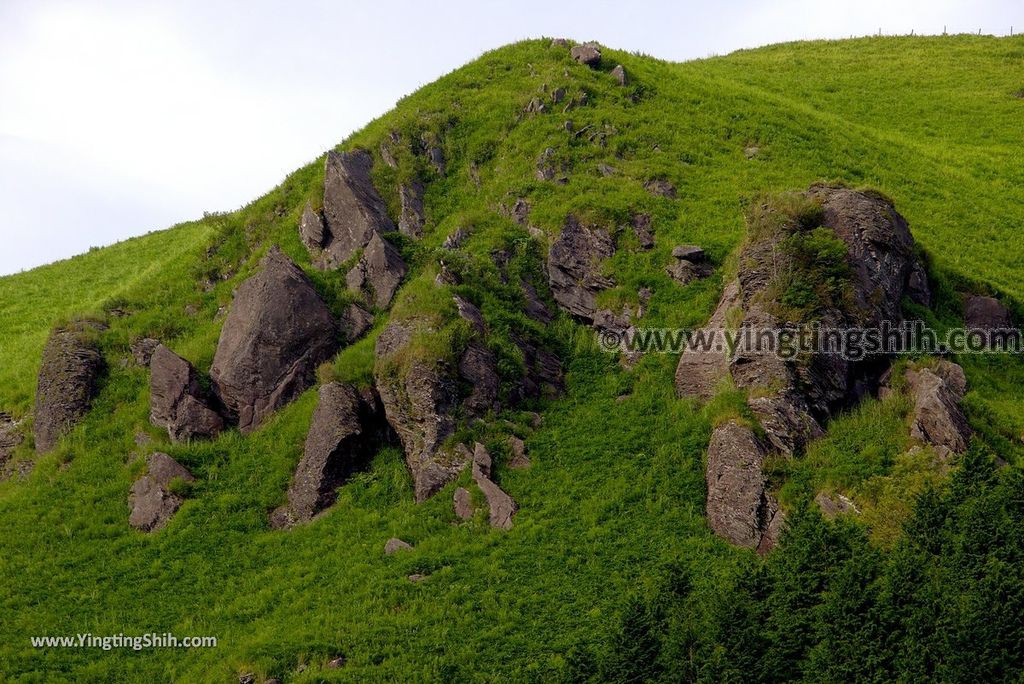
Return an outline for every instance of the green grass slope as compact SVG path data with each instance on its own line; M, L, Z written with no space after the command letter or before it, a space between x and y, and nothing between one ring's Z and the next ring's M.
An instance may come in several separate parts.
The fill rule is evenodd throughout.
M510 410L465 435L487 442L502 464L509 431L526 438L533 466L524 472L498 468L502 486L521 504L512 531L492 531L483 519L455 525L450 488L417 506L400 452L385 448L368 470L341 488L337 504L324 517L289 532L270 531L266 514L283 502L316 400L312 389L251 436L228 432L214 441L175 446L148 423L148 373L127 361L132 340L156 335L203 370L209 367L231 293L275 243L305 268L336 311L348 301L343 274L315 272L296 234L302 207L322 201L323 159L294 173L271 193L235 213L213 216L0 281L0 410L29 416L42 344L52 326L76 314L106 318L103 348L110 368L92 412L52 453L36 459L28 439L14 460L35 463L30 475L0 482L0 681L235 681L242 671L291 681L743 681L966 678L976 667L989 681L1020 676L1023 500L1019 461L1024 421L1024 364L1010 357L962 358L971 384L966 407L979 437L951 477L904 458L907 405L898 397L868 402L831 423L828 435L794 462L776 464L772 476L794 524L781 547L764 562L715 538L705 525L703 455L715 417L734 409L738 398L727 394L706 408L673 398L674 357L650 355L629 371L595 348L591 335L563 317L542 334L561 351L568 371L566 396L521 408L541 410L544 424L533 428L526 413ZM728 258L744 237L744 209L751 198L829 180L876 188L892 197L928 256L939 297L935 313L919 311L940 328L958 323L960 291L996 292L1013 308L1022 296L1024 199L1019 147L1024 119L1024 39L959 36L786 44L681 65L607 49L600 70L574 64L566 49L533 40L496 50L411 95L339 146L373 151L375 182L397 216L396 184L414 174L429 179L424 240L397 242L412 271L390 316L428 310L440 244L456 227L474 227L461 267L475 276L458 290L479 304L498 341L524 321L506 297L491 251L508 250L517 269L536 269L543 245L499 211L525 196L533 206L530 223L555 236L570 211L614 227L641 210L652 214L657 246L647 253L630 249L630 235L610 264L618 286L601 295L609 303L635 303L639 287L652 288L649 326L698 326L716 304ZM152 450L167 451L199 478L169 527L148 537L127 526L127 491ZM30 636L150 632L218 636L215 649L142 651L33 649ZM432 177L421 159L401 152L397 171L380 162L379 147L391 131L438 140L449 162L445 177ZM664 273L674 244L701 243L719 268L714 277L680 288ZM373 366L373 341L390 313L380 312L370 337L342 351L323 375L365 382ZM826 523L805 504L822 487L850 493L865 507L861 522ZM526 103L561 87L581 106L524 115ZM549 146L569 181L563 185L535 179L537 158ZM678 199L651 196L642 186L654 178L675 184ZM393 535L414 543L415 551L384 557L382 544ZM630 84L620 88L608 72L624 64ZM338 654L348 661L340 670L325 667Z

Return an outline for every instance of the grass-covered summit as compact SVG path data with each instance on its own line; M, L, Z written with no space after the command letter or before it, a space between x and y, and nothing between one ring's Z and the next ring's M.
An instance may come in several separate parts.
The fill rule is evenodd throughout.
M524 361L517 337L556 350L567 374L565 395L529 398L481 421L459 420L452 442L483 442L494 455L501 485L520 505L512 530L492 530L483 516L460 524L452 511L452 490L470 483L471 472L419 505L400 449L387 447L341 489L325 516L287 531L270 529L269 514L283 504L318 398L313 388L247 436L231 429L214 440L173 445L150 421L149 372L131 359L131 345L144 336L160 339L204 372L210 368L233 293L275 244L302 268L336 316L354 300L341 270L318 271L299 236L302 212L323 202L324 158L316 160L251 205L0 280L0 405L26 437L3 468L0 505L0 676L12 681L235 681L242 672L289 681L547 681L1014 680L1020 676L1024 590L1024 483L1020 469L1024 365L1009 355L960 357L970 387L963 404L975 435L968 453L946 464L910 447L908 398L899 390L840 415L799 455L768 463L772 490L788 514L790 530L764 561L711 535L705 520L704 456L713 427L745 412L743 393L726 390L706 406L674 396L672 355L652 354L628 368L593 345L593 333L563 313L545 326L524 315L520 281L544 285L543 257L570 217L616 234L617 250L600 268L612 285L597 294L597 304L615 311L644 305L650 328L704 325L732 273L752 202L825 182L872 189L890 198L907 221L929 267L934 306L907 310L940 329L961 324L963 293L995 294L1017 314L1024 243L1014 237L1024 221L1024 173L1020 164L1024 39L959 36L794 43L679 64L607 49L594 69L545 39L497 49L415 93L337 147L373 154L373 180L396 224L402 213L399 185L425 184L423 237L391 236L410 270L389 309L376 309L372 331L319 369L320 382L343 381L361 387L415 359L443 359L471 338L452 305L452 291L480 308L507 394ZM47 455L35 457L30 428L40 362L50 330L83 320L103 322L97 340L107 368L87 417ZM186 502L164 529L147 536L128 526L127 494L153 451L167 452L197 477L179 492ZM135 651L33 649L32 636L147 634L217 635L217 649ZM715 271L683 287L665 271L680 244L701 245ZM382 362L374 348L386 326L402 320L422 330L404 354ZM821 492L849 497L861 512L828 522L811 502ZM524 439L532 467L508 470L510 435ZM654 247L642 250L630 225L636 214L649 214ZM413 543L413 551L383 555L391 536ZM437 288L442 260L461 283ZM441 247L460 228L469 236L455 253ZM814 304L799 286L791 303L802 310ZM517 222L516 201L530 204L528 222ZM611 71L622 64L625 86Z

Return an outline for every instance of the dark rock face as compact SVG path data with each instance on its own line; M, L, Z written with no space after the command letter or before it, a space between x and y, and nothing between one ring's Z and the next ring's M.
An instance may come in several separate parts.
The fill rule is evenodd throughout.
M408 269L400 254L391 244L375 233L370 239L360 260L346 276L346 283L349 289L363 292L374 305L380 308L385 308L390 304Z
M129 501L131 512L129 520L132 527L145 532L151 532L163 527L179 508L183 502L182 498L170 490L171 484L176 479L192 482L195 478L182 466L165 453L155 453L149 456L147 474L136 481L131 490Z
M954 453L963 453L967 448L971 432L960 403L966 390L966 379L961 367L948 361L941 361L933 368L908 368L905 376L914 404L911 428L911 436L935 447L944 447Z
M347 343L351 344L364 336L372 326L374 321L373 315L368 312L363 308L356 304L350 304L342 315L341 320L341 329Z
M611 72L612 76L621 87L627 85L628 79L624 67L620 64L615 66Z
M14 420L12 416L6 413L0 412L0 468L1 470L13 454L16 448L20 445L23 440L19 422Z
M601 58L601 53L599 48L596 43L590 42L575 46L570 49L570 56L576 61L596 69L600 64Z
M654 248L654 235L651 226L651 218L650 214L643 213L632 216L632 228L642 250L648 250Z
M97 389L97 382L105 367L104 359L92 338L101 326L79 322L67 328L55 330L50 336L44 349L38 379L35 407L34 430L36 449L38 453L45 453L52 449L60 438L74 426L88 411Z
M677 395L707 401L713 397L717 386L729 375L729 358L727 350L715 348L713 344L716 339L721 340L727 327L727 317L730 311L739 305L739 282L734 280L726 286L716 309L707 325L697 333L704 342L700 342L695 335L694 343L683 350L675 373L675 383Z
M198 374L192 365L163 345L159 345L153 355L151 363L151 422L158 427L166 428L172 441L184 442L199 438L210 438L220 433L225 427L223 419L212 407L209 400L201 390Z
M474 481L484 495L489 508L489 521L491 526L500 529L511 529L513 523L512 519L518 508L514 500L492 480L492 459L485 447L478 443L474 446L472 473Z
M272 524L276 527L286 527L299 522L309 521L318 513L333 504L336 498L336 490L356 472L365 468L383 439L386 425L376 392L368 391L362 394L344 383L330 383L320 388L318 405L314 412L305 443L304 454L297 468L288 492L288 504L272 514Z
M776 500L766 491L766 481L762 466L768 450L756 437L751 429L736 422L728 422L715 429L710 442L706 474L707 488L707 517L709 525L716 534L736 545L766 551L774 545L781 522L781 515Z
M537 291L530 283L522 282L521 285L525 300L525 306L524 311L527 316L543 324L548 324L554 320L554 315L542 299Z
M148 367L155 351L161 345L160 341L152 338L141 338L131 343L130 348L133 358L136 364L142 367Z
M602 261L615 253L615 242L610 233L604 228L583 225L574 216L569 216L561 234L550 246L547 267L549 283L557 303L575 317L587 323L592 323L596 307L596 294L602 290L613 286L614 282L600 271Z
M398 228L404 234L417 239L422 236L425 222L423 200L424 189L421 183L414 181L408 184L401 185L399 191L401 206L401 211Z
M322 266L326 268L336 268L368 244L374 235L395 230L395 226L388 215L386 205L374 187L371 178L372 156L364 151L337 153L332 151L327 154L324 194L324 222L326 234L323 244Z
M983 334L986 346L994 346L1000 343L997 337L993 335L993 331L1013 329L1013 321L1009 310L993 297L971 295L964 298L964 311L965 327L971 331L977 331Z
M414 480L415 499L420 502L430 497L458 475L468 461L460 454L441 451L442 442L455 431L454 411L458 402L458 384L455 370L442 360L415 360L395 373L390 369L381 370L382 366L407 348L417 328L415 322L395 322L388 325L378 338L376 348L377 359L376 384L384 407L388 422L397 434L405 453L406 461Z
M300 223L300 238L303 244L311 254L318 255L328 241L329 234L319 213L313 211L311 204L307 202L302 215Z
M232 416L237 418L241 432L251 432L273 411L291 401L314 384L316 367L330 358L337 351L339 331L330 311L302 270L275 248L264 258L262 271L240 285L223 327L211 371L217 397Z
M555 353L531 343L524 338L514 333L510 337L523 353L524 363L526 370L511 398L514 403L527 398L546 397L555 397L564 393L565 389L564 375L561 360Z
M430 164L439 176L444 176L446 171L446 160L444 152L442 148L437 146L432 146L427 151L427 157Z
M459 361L458 368L460 377L469 384L471 390L469 395L463 402L463 406L471 415L480 416L498 408L498 395L500 383L496 355L482 341L486 333L483 317L477 306L456 295L454 299L460 316L469 323L477 338L470 342Z
M693 281L710 276L713 272L713 267L708 263L703 249L695 245L679 245L672 250L673 262L666 268L666 272L681 285L686 285Z

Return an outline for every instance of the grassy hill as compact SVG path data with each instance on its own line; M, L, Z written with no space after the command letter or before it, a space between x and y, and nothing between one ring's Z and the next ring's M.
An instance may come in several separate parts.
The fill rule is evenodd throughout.
M132 340L157 336L204 371L209 368L232 292L274 243L305 268L326 300L339 311L347 301L343 274L314 271L296 231L304 204L321 202L323 158L292 174L273 192L234 213L215 215L0 281L0 410L28 417L43 344L52 326L74 316L103 317L110 326L101 341L110 369L91 413L51 454L36 458L28 439L14 460L35 462L30 475L0 481L0 681L236 681L242 671L292 682L336 681L815 680L877 679L1014 680L1020 676L1024 598L1024 483L1019 465L1024 427L1024 364L1011 356L961 358L971 384L965 407L978 437L950 475L904 458L906 405L873 399L829 424L828 434L798 460L776 464L772 479L790 513L791 531L766 561L715 538L704 523L704 455L714 418L737 398L725 395L706 408L673 396L674 356L651 354L629 371L593 345L592 334L562 316L546 333L566 360L567 395L524 407L544 414L536 429L521 411L508 411L472 434L504 459L502 420L527 441L533 468L501 472L502 487L521 505L512 531L491 530L482 519L456 526L449 489L417 506L400 452L387 448L341 492L336 506L314 522L287 532L269 530L267 514L283 502L316 401L313 389L249 437L231 431L212 441L173 446L149 421L149 373L128 361ZM1024 268L1024 171L1019 160L1024 128L1024 38L954 36L793 43L679 64L605 48L600 70L577 64L546 39L501 48L419 90L338 147L373 152L375 183L398 216L397 182L422 171L422 161L401 156L398 171L380 162L380 144L392 132L439 141L448 171L427 186L425 238L397 243L412 270L393 311L427 306L441 243L455 228L474 226L464 259L477 277L461 287L500 334L521 321L495 293L503 286L490 254L500 248L535 266L542 247L499 209L525 196L533 206L529 221L554 237L570 212L613 227L642 210L652 214L657 246L647 253L621 248L610 264L618 286L601 295L607 303L635 303L639 287L652 288L647 326L699 326L715 307L731 255L744 238L744 207L761 194L798 190L823 179L874 188L892 198L927 255L938 298L935 312L919 312L940 328L960 321L959 291L995 293L1017 311ZM166 529L147 537L127 526L127 493L152 450L166 451L197 475L188 500ZM143 651L33 649L30 636L94 633L217 635L216 649ZM664 273L674 244L701 244L719 268L714 277L681 288ZM375 340L390 314L379 311L373 333L340 353L322 377L369 378ZM865 510L857 521L825 522L806 502L822 488L849 492ZM579 106L525 115L527 103L558 88ZM537 158L550 147L567 183L536 180ZM415 551L385 558L381 548L394 535L415 544ZM654 196L643 188L653 178L675 185L677 199ZM623 64L630 80L621 88L607 72ZM325 667L341 654L345 668Z

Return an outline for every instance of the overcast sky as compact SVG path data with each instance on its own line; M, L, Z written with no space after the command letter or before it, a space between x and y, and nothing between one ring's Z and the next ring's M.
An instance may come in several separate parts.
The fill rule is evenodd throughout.
M928 1L870 0L787 0L695 2L482 0L337 2L294 0L289 2L189 0L158 2L0 0L0 274L15 272L202 215L203 210L233 210L273 188L287 174L392 107L399 98L490 49L527 37L558 36L586 39L671 60L687 60L780 41L884 33L941 33L943 29L1007 35L1012 24L1024 31L1024 12L1020 0Z

